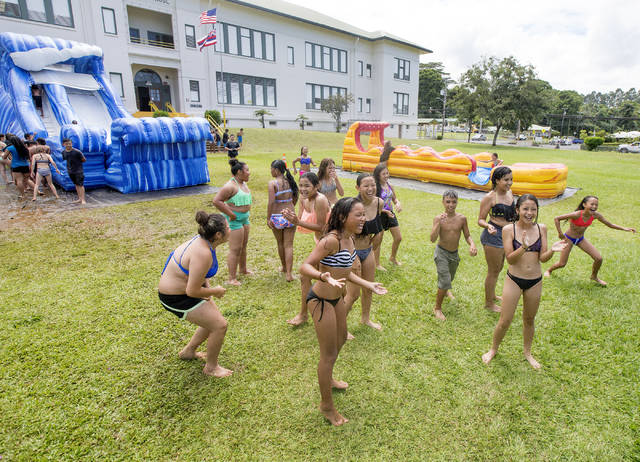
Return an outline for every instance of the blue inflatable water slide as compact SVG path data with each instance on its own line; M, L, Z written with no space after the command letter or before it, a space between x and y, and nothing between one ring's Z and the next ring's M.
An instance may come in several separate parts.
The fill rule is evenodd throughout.
M11 133L21 137L27 132L46 139L61 175L54 171L54 181L67 190L75 188L69 177L62 156L61 139L70 138L74 147L82 151L88 161L84 164L86 188L109 186L123 193L130 193L175 188L210 182L206 156L206 141L212 139L208 122L202 118L135 118L125 109L119 96L114 91L104 69L102 51L99 47L62 39L5 32L0 34L0 133ZM36 108L31 90L32 85L39 85L42 90L43 117Z

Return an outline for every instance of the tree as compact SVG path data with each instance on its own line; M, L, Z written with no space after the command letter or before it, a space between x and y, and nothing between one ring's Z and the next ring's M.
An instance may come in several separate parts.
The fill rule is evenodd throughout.
M257 117L261 124L263 129L265 128L265 122L264 117L268 115L273 115L267 110L265 109L255 110L254 115Z
M470 142L473 121L480 117L486 110L487 103L484 99L488 97L488 91L487 82L480 67L473 67L461 76L460 84L453 89L451 99L452 105L456 110L459 118L467 121L468 129L468 142Z
M303 130L305 129L305 121L308 120L308 116L307 118L304 114L300 114L296 117L295 121L298 121L300 125L300 129Z
M347 111L350 104L354 102L354 98L352 94L335 94L321 101L321 110L330 114L334 118L336 125L336 132L340 132L341 124L341 117L342 113Z
M477 105L479 109L479 115L486 116L495 123L496 129L493 139L493 146L495 146L500 129L504 127L514 129L520 121L521 125L527 127L543 113L546 106L544 98L544 92L540 93L541 83L536 77L534 68L530 65L522 66L513 56L499 60L495 57L485 58L462 75L460 89L468 97L477 98Z

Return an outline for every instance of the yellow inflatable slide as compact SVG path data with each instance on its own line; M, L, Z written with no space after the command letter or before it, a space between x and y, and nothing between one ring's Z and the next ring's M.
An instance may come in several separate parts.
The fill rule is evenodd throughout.
M491 189L491 155L488 151L469 156L455 149L448 149L440 153L428 146L413 150L406 146L398 146L391 154L387 165L391 176L415 179L423 181L447 184L472 189L487 191ZM372 172L377 164L384 145L384 130L389 124L385 122L355 122L350 127L344 140L342 166L343 170ZM517 195L529 193L541 198L551 198L562 194L566 187L568 168L562 163L517 163L509 166L513 172L513 182L512 191ZM361 133L370 133L369 141L366 151L360 141Z

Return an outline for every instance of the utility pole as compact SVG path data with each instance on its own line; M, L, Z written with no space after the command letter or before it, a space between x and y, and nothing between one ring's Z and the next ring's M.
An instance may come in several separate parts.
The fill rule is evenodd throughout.
M446 105L447 91L446 84L445 86L441 91L440 93L443 97L443 101L442 120L442 126L441 135L444 140L444 131L446 115Z
M566 114L566 108L563 108L563 112L561 122L561 128L560 135L562 138L563 134L564 121Z

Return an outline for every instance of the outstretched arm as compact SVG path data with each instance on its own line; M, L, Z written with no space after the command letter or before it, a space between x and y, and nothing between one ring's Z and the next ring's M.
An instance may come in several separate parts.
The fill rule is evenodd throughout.
M379 295L383 295L387 293L387 289L383 287L381 283L368 281L358 276L354 273L350 272L347 278L349 281L366 289L370 290L375 293Z
M636 229L634 228L624 227L610 222L606 219L603 216L603 215L598 212L597 211L594 215L596 219L597 219L604 224L610 228L618 230L626 231L635 233Z

